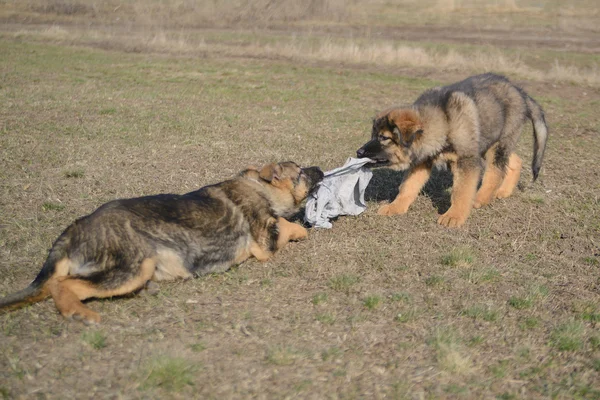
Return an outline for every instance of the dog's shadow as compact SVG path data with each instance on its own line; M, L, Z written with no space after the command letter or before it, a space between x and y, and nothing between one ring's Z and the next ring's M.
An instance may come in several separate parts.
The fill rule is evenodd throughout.
M385 168L373 169L373 176L365 192L365 200L378 202L383 201L393 201L398 194L398 187L402 182L406 173ZM437 210L441 214L445 213L450 206L450 191L448 190L452 185L452 173L446 169L440 169L434 168L430 178L424 187L421 192L431 200L433 205Z

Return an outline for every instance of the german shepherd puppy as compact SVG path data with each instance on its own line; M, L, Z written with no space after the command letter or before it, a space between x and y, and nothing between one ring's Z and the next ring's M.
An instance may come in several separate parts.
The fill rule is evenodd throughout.
M438 223L448 227L458 227L463 225L473 207L478 208L487 204L495 198L505 198L511 195L519 180L523 160L514 152L526 119L532 120L534 136L533 180L537 179L541 167L548 134L547 127L542 109L524 90L516 86L503 76L489 73L470 77L460 82L426 91L410 107L386 109L374 118L371 139L357 151L358 158L367 157L377 160L376 165L385 165L398 170L409 170L394 201L381 207L377 213L381 215L405 214L428 180L433 166L450 166L453 176L453 187L450 209L438 218ZM484 164L485 168L481 187L477 190Z
M299 240L307 237L307 230L300 225L285 220L298 211L301 203L323 178L323 172L317 167L301 168L292 161L276 164L269 164L260 169L247 169L232 179L182 195L166 194L112 201L103 205L91 214L77 220L64 231L54 243L40 272L29 286L23 290L0 300L0 308L13 308L39 301L51 296L62 316L84 320L87 324L100 322L100 316L82 304L82 300L95 297L100 298L127 294L142 288L151 281L168 280L224 271L252 256L261 261L267 260L290 240Z

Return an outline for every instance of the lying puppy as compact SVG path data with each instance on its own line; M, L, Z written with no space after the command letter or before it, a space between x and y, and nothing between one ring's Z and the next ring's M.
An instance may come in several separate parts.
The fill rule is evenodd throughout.
M453 187L450 209L437 220L439 224L450 227L457 227L463 225L473 207L480 208L495 198L505 198L511 195L519 180L522 162L518 155L514 152L524 124L528 118L533 124L534 140L533 179L537 178L542 163L548 132L542 109L525 91L509 82L505 77L489 73L472 77L454 84L425 91L411 106L386 110L374 119L371 140L357 151L358 158L367 157L376 160L379 165L386 165L398 170L408 170L405 180L399 188L399 194L392 203L382 206L377 213L384 215L404 214L430 177L432 167L449 165L453 174ZM481 187L476 190L485 162L485 171Z
M39 301L51 296L63 316L94 323L100 322L100 316L82 304L80 300L124 295L142 288L150 281L167 280L224 271L252 256L261 261L267 260L290 240L298 240L307 237L307 229L284 219L296 213L301 203L323 178L323 173L317 166L303 169L292 161L276 164L270 164L260 169L249 169L242 172L235 178L182 195L166 194L112 201L103 205L91 214L77 220L64 231L54 243L40 272L30 285L23 290L0 300L0 308L13 308Z

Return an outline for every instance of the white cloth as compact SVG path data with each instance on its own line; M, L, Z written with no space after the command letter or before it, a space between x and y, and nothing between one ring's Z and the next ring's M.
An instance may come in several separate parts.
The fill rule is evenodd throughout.
M307 200L305 210L305 221L313 226L321 228L331 228L332 224L329 219L342 215L357 215L363 212L366 208L364 197L367 186L373 175L372 171L363 166L374 161L368 158L354 158L350 157L343 166L326 172L325 176L317 190L312 193Z

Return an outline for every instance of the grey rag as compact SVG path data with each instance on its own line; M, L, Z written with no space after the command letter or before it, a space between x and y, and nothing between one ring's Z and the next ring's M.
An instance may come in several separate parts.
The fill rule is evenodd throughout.
M354 158L350 157L343 166L326 172L323 180L317 190L311 194L307 200L305 210L305 221L314 227L325 228L331 228L333 224L329 220L340 215L357 215L363 212L366 208L364 197L366 188L373 175L372 171L363 166L374 161L368 158Z

